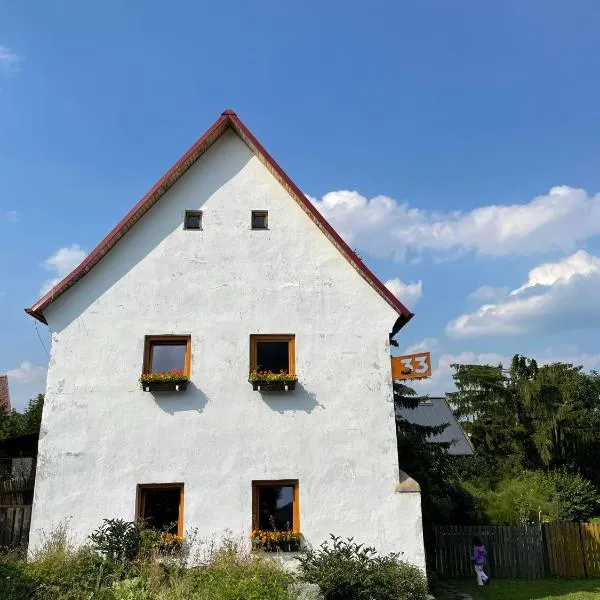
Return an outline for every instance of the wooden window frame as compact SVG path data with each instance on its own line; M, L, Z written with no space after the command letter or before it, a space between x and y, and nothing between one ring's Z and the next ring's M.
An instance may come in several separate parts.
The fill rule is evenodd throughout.
M293 501L293 516L292 531L298 533L301 531L300 526L299 479L284 479L282 480L252 480L252 529L255 530L259 528L259 501L258 488L263 487L271 487L294 486Z
M189 380L191 369L191 335L146 335L145 339L143 369L143 373L146 374L152 373L152 352L154 344L177 345L185 343L186 345L186 350L184 364L184 374Z
M288 351L289 375L295 378L296 374L295 347L295 334L250 334L250 372L257 370L257 342L288 342Z
M268 210L253 210L251 213L251 230L268 230L269 228ZM260 215L264 215L265 221L265 227L254 227L254 220L255 216L259 216Z
M144 495L144 490L153 489L180 489L179 510L178 517L177 536L183 537L184 495L184 482L179 483L161 483L139 484L137 485L136 494L136 521L143 521L145 496Z
M202 211L198 210L186 210L184 216L184 229L192 231L201 231L203 228L203 215ZM193 217L199 217L199 227L197 228L192 227L188 227L188 217Z

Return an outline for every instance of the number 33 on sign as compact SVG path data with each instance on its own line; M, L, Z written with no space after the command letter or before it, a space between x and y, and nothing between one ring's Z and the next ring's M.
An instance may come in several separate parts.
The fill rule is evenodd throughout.
M418 379L429 377L432 373L431 361L429 352L393 357L391 357L392 373L392 380Z

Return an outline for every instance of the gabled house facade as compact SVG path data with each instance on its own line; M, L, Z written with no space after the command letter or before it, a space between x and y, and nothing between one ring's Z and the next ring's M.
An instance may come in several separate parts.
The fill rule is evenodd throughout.
M53 337L41 433L29 549L39 546L41 534L67 522L72 538L81 541L106 518L145 519L148 524L181 534L195 528L202 539L213 539L227 532L249 538L253 529L302 532L306 544L316 546L332 533L370 544L382 552L402 552L407 560L424 567L419 489L398 468L389 340L413 315L389 292L335 232L232 111L225 111L201 139L176 163L81 264L26 312L49 326Z

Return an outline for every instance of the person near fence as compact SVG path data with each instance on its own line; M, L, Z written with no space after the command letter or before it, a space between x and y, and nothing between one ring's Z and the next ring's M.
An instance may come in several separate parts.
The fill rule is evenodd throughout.
M489 582L489 579L484 570L487 554L486 550L479 537L473 537L473 550L472 559L477 579L478 586L483 586Z

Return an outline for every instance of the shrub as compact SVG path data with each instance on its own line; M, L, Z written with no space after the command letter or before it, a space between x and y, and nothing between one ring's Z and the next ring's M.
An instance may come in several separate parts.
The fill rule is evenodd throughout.
M560 521L584 522L588 521L593 515L597 514L600 507L600 498L597 490L591 482L578 474L572 474L562 470L550 472L547 476L549 480L554 487L560 502L560 511L558 517Z
M47 539L41 549L24 565L27 580L31 581L35 594L32 598L43 600L79 600L80 598L106 599L112 600L113 596L107 590L122 574L122 568L112 561L104 558L88 547L74 549L69 545L65 528L56 531Z
M140 530L136 524L132 522L128 522L121 519L104 519L102 525L90 535L91 547L109 560L122 564L126 562L134 560L139 554L141 546L141 535Z
M33 596L34 587L33 583L25 571L25 563L20 557L7 555L0 558L0 600L30 600Z
M309 551L306 556L299 559L302 577L305 581L319 585L326 600L423 600L427 598L427 583L425 575L420 569L401 560L395 554L379 557L374 549L360 544L355 544L351 538L346 541L332 535L330 543L324 542L318 551Z
M288 595L291 600L325 600L318 585L306 582L294 582L288 586Z
M288 600L287 588L293 580L293 576L283 569L279 561L268 558L254 556L243 550L232 541L228 541L212 555L207 565L193 571L193 588L196 595L189 595L190 598L199 598L206 600Z

